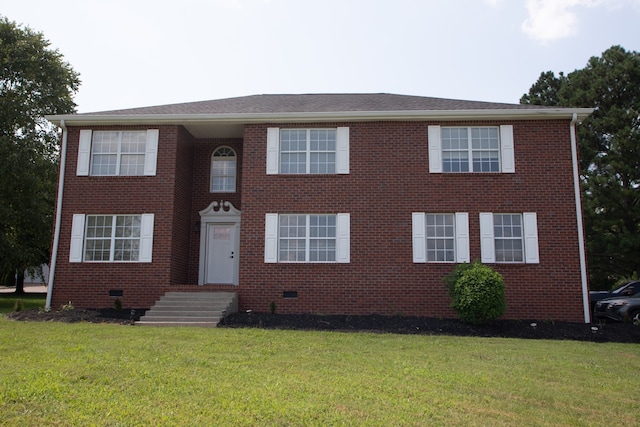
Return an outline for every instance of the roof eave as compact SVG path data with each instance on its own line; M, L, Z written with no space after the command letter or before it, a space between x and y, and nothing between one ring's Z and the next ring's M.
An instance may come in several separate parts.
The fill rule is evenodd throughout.
M471 110L433 110L387 111L308 112L262 113L187 114L87 114L53 115L45 116L47 120L58 125L64 120L65 125L69 126L135 124L177 124L210 122L231 123L297 122L367 121L438 120L511 120L556 119L571 119L575 113L580 121L589 116L595 110L591 108L545 108L543 109L493 109Z

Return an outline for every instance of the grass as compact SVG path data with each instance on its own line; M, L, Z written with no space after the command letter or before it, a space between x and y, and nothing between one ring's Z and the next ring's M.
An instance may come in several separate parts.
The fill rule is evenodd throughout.
M18 296L12 293L0 293L0 314L8 313L14 311L15 307L16 301L20 300L24 309L31 309L44 308L45 304L46 294L36 293L28 293Z
M636 394L640 386L640 345L631 344L600 344L583 342L474 338L357 333L312 332L245 329L152 328L111 325L16 322L0 318L0 355L5 367L0 373L0 425L13 426L69 425L121 426L230 425L313 425L418 426L425 425L559 426L640 425L640 410Z

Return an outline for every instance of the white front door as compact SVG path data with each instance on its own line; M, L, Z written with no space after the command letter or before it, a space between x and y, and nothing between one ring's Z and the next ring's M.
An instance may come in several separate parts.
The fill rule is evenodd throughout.
M205 284L230 284L234 283L234 273L238 255L236 252L236 227L232 224L221 224L207 223L206 242L206 261Z

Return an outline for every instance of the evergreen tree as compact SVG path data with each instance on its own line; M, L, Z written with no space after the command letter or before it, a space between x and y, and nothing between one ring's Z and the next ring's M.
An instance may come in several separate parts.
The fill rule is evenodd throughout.
M591 57L585 68L573 71L565 77L561 72L558 78L551 71L543 73L527 94L519 100L524 104L551 105L569 107L595 107L595 112L578 127L578 132L583 208L591 287L595 289L608 287L618 279L632 276L634 272L640 272L640 53L633 51L629 52L619 46L614 46L603 52L602 57Z

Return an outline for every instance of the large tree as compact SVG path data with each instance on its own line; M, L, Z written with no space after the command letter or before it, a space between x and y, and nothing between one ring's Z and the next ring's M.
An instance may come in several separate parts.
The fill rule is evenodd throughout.
M613 46L597 57L590 58L585 68L574 71L565 76L561 72L557 78L552 71L542 73L539 79L521 99L521 103L528 104L595 108L595 112L578 127L579 146L584 218L591 285L594 289L608 287L617 279L640 273L640 53L633 51L627 51L619 46Z
M55 198L59 133L43 117L47 114L61 114L74 112L76 106L72 99L80 84L78 75L56 50L49 48L50 44L43 35L0 16L0 272L4 284L15 284L17 293L23 293L24 271L36 273L40 265L48 262L51 241Z

